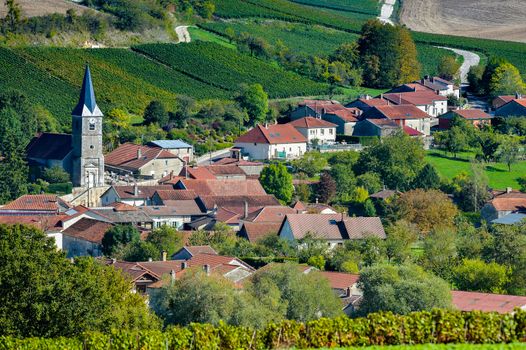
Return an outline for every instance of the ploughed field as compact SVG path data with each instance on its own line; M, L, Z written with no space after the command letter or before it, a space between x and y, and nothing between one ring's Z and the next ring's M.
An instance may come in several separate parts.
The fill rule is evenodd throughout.
M413 30L438 34L444 34L513 41L526 42L526 8L524 0L465 0L461 1L455 0L403 0L400 21Z
M61 13L65 14L68 9L74 9L77 13L88 9L85 7L67 0L18 0L15 2L20 5L23 15L27 17L40 16L49 14L54 13ZM0 1L0 18L5 17L7 12L7 8L4 1Z

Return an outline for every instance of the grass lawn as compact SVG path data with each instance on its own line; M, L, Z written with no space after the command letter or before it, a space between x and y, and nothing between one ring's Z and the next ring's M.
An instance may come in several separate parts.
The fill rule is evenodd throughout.
M458 159L454 159L452 155L447 155L442 151L433 150L427 152L426 160L433 165L434 165L441 176L451 179L458 174L464 171L471 174L471 169L470 160L474 158L474 153L462 153L458 155ZM490 187L497 189L504 189L507 187L519 188L517 180L518 178L526 175L526 161L521 161L511 166L511 171L508 171L507 165L502 163L490 163L486 165L486 173L488 177Z
M211 32L195 27L189 27L188 30L192 41L197 40L217 43L228 48L237 50L237 47L222 37Z

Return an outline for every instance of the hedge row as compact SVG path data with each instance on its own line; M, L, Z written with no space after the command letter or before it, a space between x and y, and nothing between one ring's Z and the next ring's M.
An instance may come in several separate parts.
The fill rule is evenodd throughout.
M15 349L31 350L36 349L77 349L81 350L152 349L264 349L342 347L378 345L391 345L441 343L462 343L489 344L519 342L526 342L526 311L517 311L514 315L493 313L434 310L430 312L417 312L404 316L387 313L371 314L367 317L354 319L344 317L333 319L321 319L304 323L286 321L276 324L270 324L263 330L255 330L243 327L224 325L192 324L187 327L173 327L164 331L113 331L108 334L96 333L87 333L76 339L45 339L31 338L22 340L9 337L0 337L0 350Z

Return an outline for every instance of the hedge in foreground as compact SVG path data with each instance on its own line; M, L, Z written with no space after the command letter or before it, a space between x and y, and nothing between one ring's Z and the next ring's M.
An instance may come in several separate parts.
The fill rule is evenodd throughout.
M303 324L295 321L287 321L277 324L270 324L262 330L255 330L243 327L224 325L192 324L186 328L176 327L170 328L165 331L141 331L135 332L113 331L108 334L94 333L87 333L78 338L39 339L33 338L20 340L10 337L0 337L0 350L9 349L45 349L49 350L62 349L96 350L117 349L204 349L256 349L345 347L356 346L443 343L464 343L487 344L521 342L526 341L526 311L517 311L514 315L493 313L434 310L430 312L416 312L405 316L388 313L371 314L364 318L351 319L345 317L333 319L321 319Z

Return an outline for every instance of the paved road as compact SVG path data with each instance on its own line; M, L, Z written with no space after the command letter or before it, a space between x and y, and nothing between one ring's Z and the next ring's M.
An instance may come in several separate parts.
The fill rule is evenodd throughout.
M179 43L187 43L191 42L191 38L188 30L188 26L177 26L175 29L176 33L178 36Z
M385 0L381 8L381 13L379 17L377 18L379 18L381 22L393 24L391 17L393 13L396 0Z
M436 46L438 47L452 51L458 55L463 56L464 60L463 64L460 68L460 74L462 84L467 84L468 82L467 76L469 71L472 66L477 66L480 62L480 56L473 52L453 48Z

